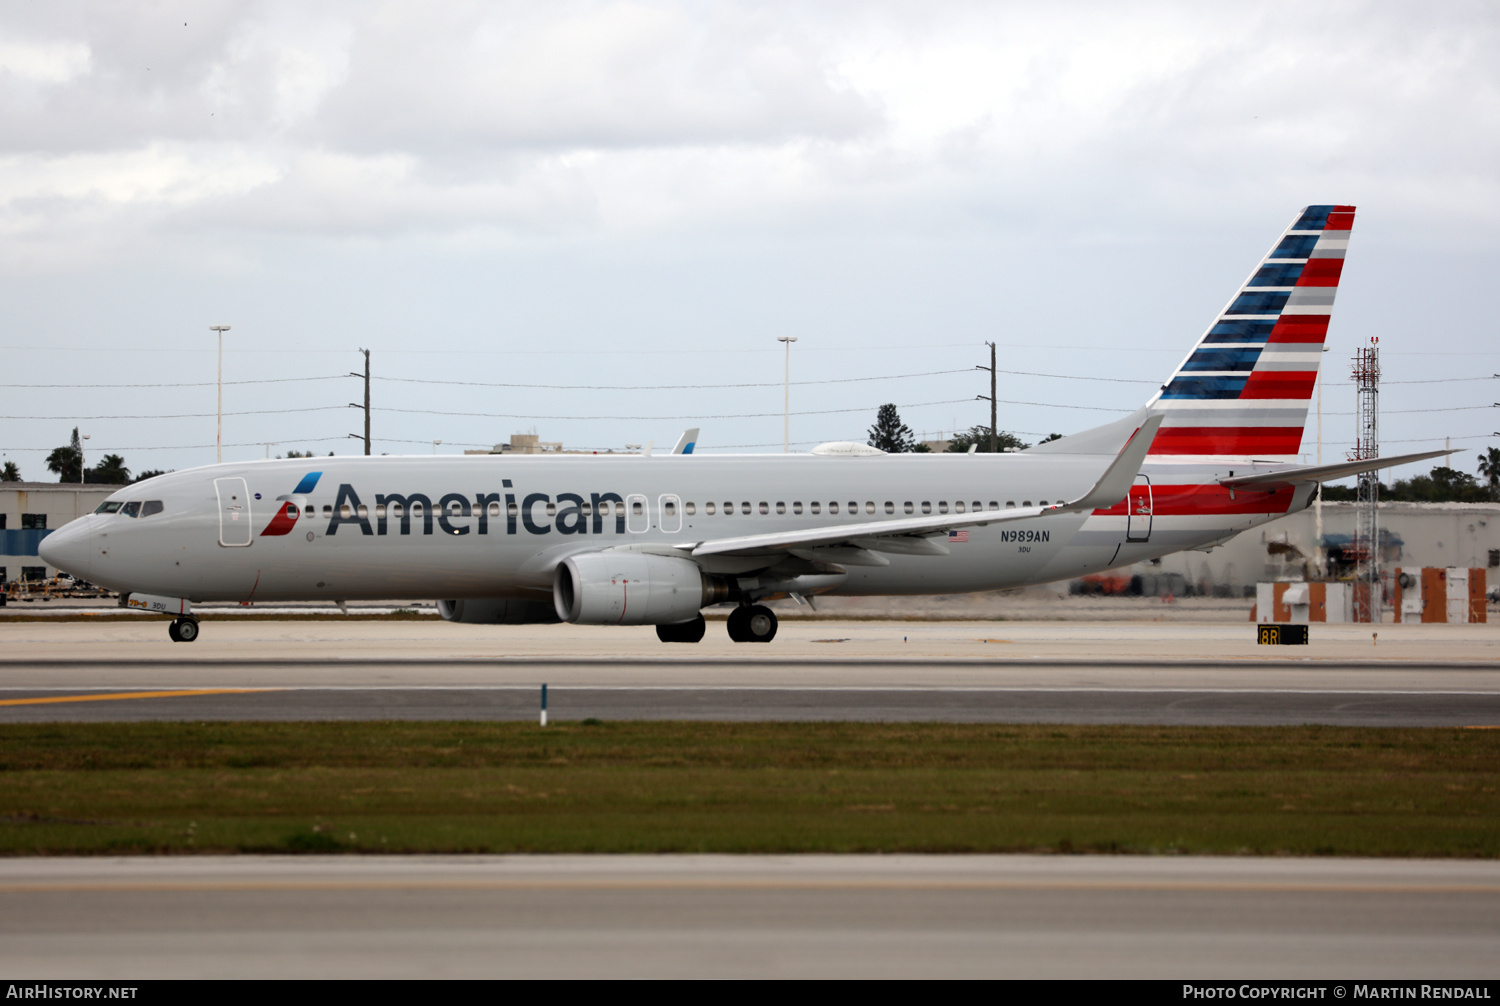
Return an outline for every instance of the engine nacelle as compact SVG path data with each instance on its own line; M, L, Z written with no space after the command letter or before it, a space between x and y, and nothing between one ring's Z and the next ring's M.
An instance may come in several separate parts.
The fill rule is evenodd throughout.
M566 621L581 624L674 624L695 618L702 607L732 599L733 587L728 580L704 574L697 564L687 559L623 551L584 553L567 558L558 566L554 581L554 601L557 615Z
M553 605L544 601L498 598L439 600L436 605L443 620L469 624L554 624L560 621Z

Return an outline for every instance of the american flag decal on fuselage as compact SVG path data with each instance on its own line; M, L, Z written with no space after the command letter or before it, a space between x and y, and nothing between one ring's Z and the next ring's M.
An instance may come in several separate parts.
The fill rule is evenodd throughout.
M1151 455L1206 455L1289 460L1298 454L1354 215L1354 206L1324 205L1306 207L1200 340L1150 406L1166 417L1152 447Z

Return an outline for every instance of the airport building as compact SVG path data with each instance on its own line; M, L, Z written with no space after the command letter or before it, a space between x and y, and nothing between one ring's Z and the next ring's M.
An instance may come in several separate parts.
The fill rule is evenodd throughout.
M70 484L27 482L0 482L0 581L47 579L57 574L56 568L46 566L38 554L38 545L47 534L82 515L91 512L112 493L120 489L120 485Z
M1222 596L1253 596L1257 582L1316 579L1317 516L1311 508L1244 533L1208 551L1182 551L1114 573L1140 577L1140 584L1129 592L1152 595L1215 594ZM1379 505L1380 566L1385 575L1397 568L1446 567L1495 569L1500 566L1500 503L1428 503L1390 502ZM1343 554L1355 538L1357 504L1341 502L1323 504L1323 542L1329 574L1337 578L1350 564ZM1492 586L1498 574L1489 574Z

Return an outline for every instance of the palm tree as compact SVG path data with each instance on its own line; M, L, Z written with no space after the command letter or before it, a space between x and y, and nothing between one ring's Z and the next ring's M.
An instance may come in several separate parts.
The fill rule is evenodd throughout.
M21 478L18 467L15 462L8 461L3 464L3 470L0 470L0 481L13 482L21 481Z
M1480 475L1485 477L1492 494L1500 490L1500 448L1490 447L1485 454L1481 455L1477 469Z
M82 461L81 441L77 427L72 430L70 446L56 448L45 460L46 468L59 476L59 482L69 483L80 481L80 469Z

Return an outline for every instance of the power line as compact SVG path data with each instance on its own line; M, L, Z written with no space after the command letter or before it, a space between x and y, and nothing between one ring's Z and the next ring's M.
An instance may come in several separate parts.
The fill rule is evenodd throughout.
M569 385L508 382L484 382L373 376L373 380L407 383L460 386L554 390L674 390L755 388L782 387L783 382L660 385ZM970 372L965 368L929 372L865 377L791 382L795 386L852 383L965 373Z
M106 420L135 419L153 420L158 419L207 418L215 416L219 413L196 413L188 414L132 415L62 416L0 416L3 420L27 420L72 422ZM254 410L238 412L224 412L223 416L237 416L283 414L343 410L346 406L324 406L288 409Z
M187 382L181 383L94 384L18 384L0 383L0 388L33 389L87 389L164 388L215 387L217 382ZM329 375L327 376L243 380L223 382L225 386L301 382L340 379L346 375Z

